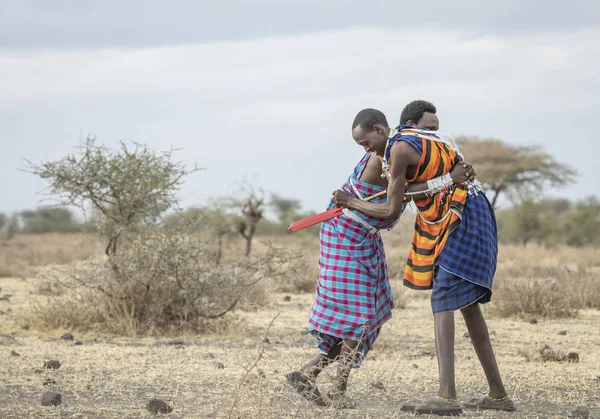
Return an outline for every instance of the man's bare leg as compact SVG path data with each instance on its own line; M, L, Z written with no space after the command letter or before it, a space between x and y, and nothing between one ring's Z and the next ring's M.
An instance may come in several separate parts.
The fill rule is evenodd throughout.
M438 397L454 401L457 399L456 391L455 378L454 351L455 331L454 312L434 313L434 318L435 336L439 375L439 386Z
M333 346L327 354L320 354L316 356L301 368L301 371L309 378L314 381L316 380L321 371L337 359L340 354L342 342L339 343Z
M473 399L467 403L465 403L465 407L481 409L487 409L507 411L515 411L516 407L512 399L508 396L501 378L489 335L488 329L479 304L475 303L461 310L467 326L472 343L477 354L486 376L490 390L488 396Z
M342 346L339 358L338 373L332 391L329 392L329 396L333 402L333 406L340 409L355 408L356 404L346 395L347 385L349 376L355 363L357 351L360 350L360 341L347 339L343 339Z
M505 398L507 394L501 378L489 335L488 329L479 304L475 303L461 310L464 319L467 326L472 343L485 373L490 389L489 395L493 398Z
M341 342L332 347L327 354L319 354L306 364L299 370L286 375L286 379L294 388L298 393L308 400L319 405L323 406L327 405L316 385L316 379L323 369L338 358L341 348Z
M435 336L439 375L439 389L437 398L429 399L414 407L414 411L418 414L433 414L446 416L453 415L460 415L462 412L462 405L457 402L455 380L454 355L454 343L455 335L454 312L443 312L441 313L434 313L434 318Z

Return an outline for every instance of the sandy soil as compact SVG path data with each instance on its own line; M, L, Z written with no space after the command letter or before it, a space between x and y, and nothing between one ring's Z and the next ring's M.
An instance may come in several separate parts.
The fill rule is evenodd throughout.
M360 405L355 411L339 411L315 407L296 395L284 381L283 374L296 368L316 353L314 339L304 330L313 295L292 295L288 302L283 294L273 295L273 304L258 312L237 312L238 325L221 336L174 336L162 338L127 339L75 334L75 341L60 340L62 333L71 331L35 332L21 329L18 320L28 305L36 280L0 278L1 295L12 295L8 301L0 300L0 418L49 418L56 417L105 418L131 418L152 416L144 407L151 397L161 397L175 409L168 417L187 418L283 418L395 418L412 416L400 411L401 404L436 394L437 370L431 315L427 298L409 297L407 308L394 311L394 318L384 327L381 336L362 367L351 376L350 393ZM564 418L579 405L590 407L592 417L600 417L600 311L588 310L575 319L538 322L534 325L522 320L500 319L487 316L503 378L520 409L515 413L465 411L464 417ZM457 380L461 401L486 393L485 380L461 319L458 315L456 338ZM578 352L580 363L541 362L535 355L540 342L565 352ZM60 391L64 402L59 407L42 407L40 401L45 390ZM334 368L320 376L319 385L324 392L331 386ZM62 366L56 370L43 369L44 360L59 359ZM49 377L57 384L42 386ZM257 367L247 371L260 356Z

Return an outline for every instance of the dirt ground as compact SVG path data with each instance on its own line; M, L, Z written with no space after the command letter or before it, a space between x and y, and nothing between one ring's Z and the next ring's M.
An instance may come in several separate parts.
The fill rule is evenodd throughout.
M273 303L257 312L237 312L238 324L220 336L173 336L162 338L129 339L79 335L72 341L61 340L60 336L67 331L35 332L18 327L19 314L25 310L36 283L34 279L0 278L1 295L10 295L9 301L0 299L0 418L72 418L134 418L152 416L144 407L150 398L159 397L175 408L169 417L186 418L285 418L398 418L412 416L399 410L402 404L436 394L437 372L431 314L426 297L409 295L406 309L396 310L362 367L352 374L349 391L360 407L351 411L338 411L313 406L296 395L285 383L282 375L296 368L316 353L315 342L305 329L313 295L272 295ZM487 316L503 378L519 409L516 413L465 411L464 417L564 418L581 404L591 409L591 417L600 417L600 311L587 309L576 319L543 321L533 324L523 320L501 319ZM457 317L456 348L457 380L461 401L486 393L485 380L461 320ZM543 343L559 351L579 353L579 363L541 362L536 356L538 345ZM50 389L60 391L64 400L60 407L42 407L40 401L43 392ZM331 386L334 370L330 368L319 379L320 388L325 391ZM62 363L58 370L43 369L44 361L56 359ZM43 386L45 379L53 379L57 383ZM258 360L255 368L247 371Z

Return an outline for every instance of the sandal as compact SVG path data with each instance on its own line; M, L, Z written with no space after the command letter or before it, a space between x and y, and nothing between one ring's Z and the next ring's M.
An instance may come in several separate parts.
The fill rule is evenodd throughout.
M462 414L462 406L460 402L452 400L448 400L439 397L435 398L431 398L423 403L419 404L414 407L414 413L419 414L432 414L442 416L457 416Z
M504 398L498 399L492 398L489 396L485 396L479 399L475 398L464 404L466 408L485 410L497 410L509 412L515 411L516 407L514 403L511 398L507 396Z
M318 405L319 406L327 406L327 404L324 399L323 399L319 390L313 382L305 375L300 371L296 371L285 375L286 379L291 386L303 397L309 401Z

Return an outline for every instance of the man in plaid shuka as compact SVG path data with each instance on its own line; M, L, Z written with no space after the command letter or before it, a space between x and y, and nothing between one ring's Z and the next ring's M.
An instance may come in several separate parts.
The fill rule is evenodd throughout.
M460 310L465 320L472 342L488 380L489 394L482 398L472 400L464 406L475 408L514 411L515 407L505 390L494 355L487 327L479 305L490 301L497 258L497 231L494 211L477 180L456 184L447 176L443 176L441 181L434 179L447 171L463 158L452 139L437 133L439 125L435 107L429 102L413 101L403 110L397 130L389 129L381 111L370 109L361 110L363 120L381 119L378 124L358 124L353 131L354 140L362 146L383 151L383 170L390 174L386 203L371 203L360 201L341 190L335 191L334 204L384 219L394 217L404 202L405 184L426 184L425 188L413 189L424 193L413 197L417 212L413 241L404 276L405 285L414 289L432 289L431 303L434 314L436 345L440 378L438 397L426 401L416 407L416 413L448 415L461 414L463 405L457 400L454 371L454 311Z
M318 342L319 354L299 370L286 376L289 383L302 395L316 404L325 405L330 401L335 408L351 408L356 405L346 394L347 383L352 367L358 367L377 338L383 324L390 319L393 303L383 245L379 230L392 228L399 218L403 205L392 218L372 217L349 209L341 216L322 223L320 233L320 244L319 279L314 303L309 318L309 329ZM377 150L365 147L366 152L342 188L360 200L387 189L387 179L381 175L381 155ZM315 384L317 377L326 366L335 360L339 361L338 374L332 390L328 394L328 402L320 393ZM462 161L451 172L457 183L467 180L473 168L467 163ZM372 202L385 203L385 196L372 199ZM332 201L327 209L336 207ZM411 188L424 187L416 183Z

